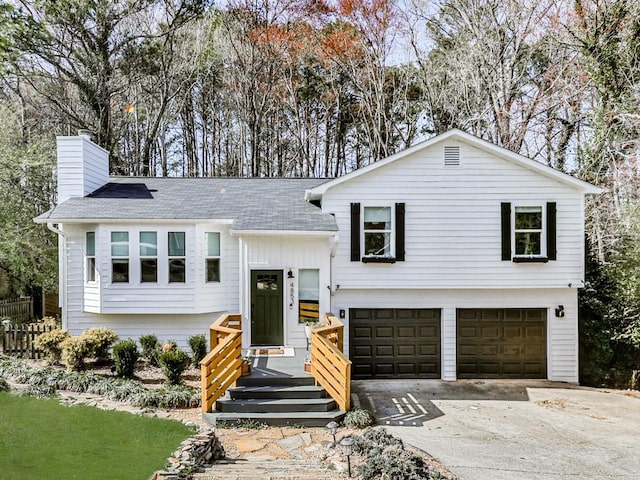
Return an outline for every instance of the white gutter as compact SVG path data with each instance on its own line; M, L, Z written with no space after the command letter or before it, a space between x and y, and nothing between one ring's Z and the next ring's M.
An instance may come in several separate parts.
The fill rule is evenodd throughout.
M66 330L67 328L67 279L66 256L66 239L67 235L61 230L55 227L53 223L47 222L47 228L58 235L59 277L59 298L58 302L62 312L62 328Z

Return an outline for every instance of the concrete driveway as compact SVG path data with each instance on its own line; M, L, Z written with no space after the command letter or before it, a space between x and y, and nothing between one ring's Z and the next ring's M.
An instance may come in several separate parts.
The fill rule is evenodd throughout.
M389 432L438 459L462 480L640 479L640 397L638 393L573 386L544 381L515 381L485 380L447 382L436 380L386 380L382 381L354 381L351 386L362 407L374 411L379 425L386 426Z

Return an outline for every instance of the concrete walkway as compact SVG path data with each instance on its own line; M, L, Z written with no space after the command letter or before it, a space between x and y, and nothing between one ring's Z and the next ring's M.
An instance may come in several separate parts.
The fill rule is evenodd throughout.
M375 412L379 423L406 442L429 453L440 461L462 480L485 480L640 479L640 397L639 393L576 387L544 381L468 381L446 382L434 380L396 380L392 381L353 381L352 390L358 395L361 405Z

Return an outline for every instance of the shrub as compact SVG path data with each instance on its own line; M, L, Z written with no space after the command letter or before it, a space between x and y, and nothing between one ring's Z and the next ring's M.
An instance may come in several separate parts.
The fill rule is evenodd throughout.
M192 364L195 368L199 367L200 362L207 354L207 348L206 339L204 335L200 334L201 335L195 335L188 338L188 342L193 354L192 360Z
M152 334L144 335L140 337L139 341L142 348L142 356L147 360L150 365L155 366L159 366L160 345L157 336Z
M370 426L374 424L375 420L374 416L367 410L361 409L355 409L346 413L345 417L343 422L345 426L351 428L362 429Z
M70 336L63 341L60 345L62 352L62 357L68 371L75 371L82 370L84 366L84 359L87 357L91 350L91 346L83 336Z
M6 392L10 391L10 387L6 380L2 377L0 377L0 392Z
M183 351L176 348L175 348L162 352L159 359L160 365L167 380L170 385L179 385L183 382L181 376L188 366L190 361L189 356Z
M115 364L116 374L121 377L128 378L132 378L134 373L136 363L139 357L139 354L137 346L134 340L130 339L125 339L114 345L112 353L114 358Z
M47 362L51 365L60 361L62 353L61 343L69 337L69 332L59 329L39 334L34 343L36 348L44 351L47 358Z
M49 397L55 394L55 387L48 385L28 385L27 387L21 388L16 391L19 396L29 396L33 397L44 398Z
M112 330L104 328L91 328L84 331L82 335L90 346L91 350L90 355L94 357L99 361L105 361L109 359L109 350L114 342L118 340L118 335Z
M168 341L163 342L160 348L162 353L173 350L177 350L177 345L176 341L172 340L166 340Z
M402 441L388 433L383 429L366 428L362 436L354 436L354 452L364 456L364 460L357 468L359 475L363 478L374 480L391 479L416 480L433 480L443 478L441 474L427 465L421 457L405 449Z

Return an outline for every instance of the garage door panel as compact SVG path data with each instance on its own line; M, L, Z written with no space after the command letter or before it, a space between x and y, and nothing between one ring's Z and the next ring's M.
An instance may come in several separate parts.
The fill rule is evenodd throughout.
M396 328L396 337L399 338L406 338L415 339L417 335L416 327L412 326L401 326Z
M546 309L458 309L457 314L457 369L459 378L546 378Z
M351 338L355 340L358 339L371 339L373 336L373 331L372 327L368 326L359 326L353 329L353 333Z
M398 377L409 378L440 378L440 311L436 309L350 309L350 332L352 336L350 356L353 363L352 370L354 378ZM369 356L359 355L368 353L359 347L367 344ZM360 331L364 328L366 333Z
M375 353L377 357L393 357L394 353L394 350L393 345L376 345L375 349Z
M354 344L353 349L354 356L363 358L371 357L372 353L372 346L370 345L355 345Z
M393 327L388 326L390 327L376 327L374 330L375 333L375 337L380 338L393 338L394 331Z

